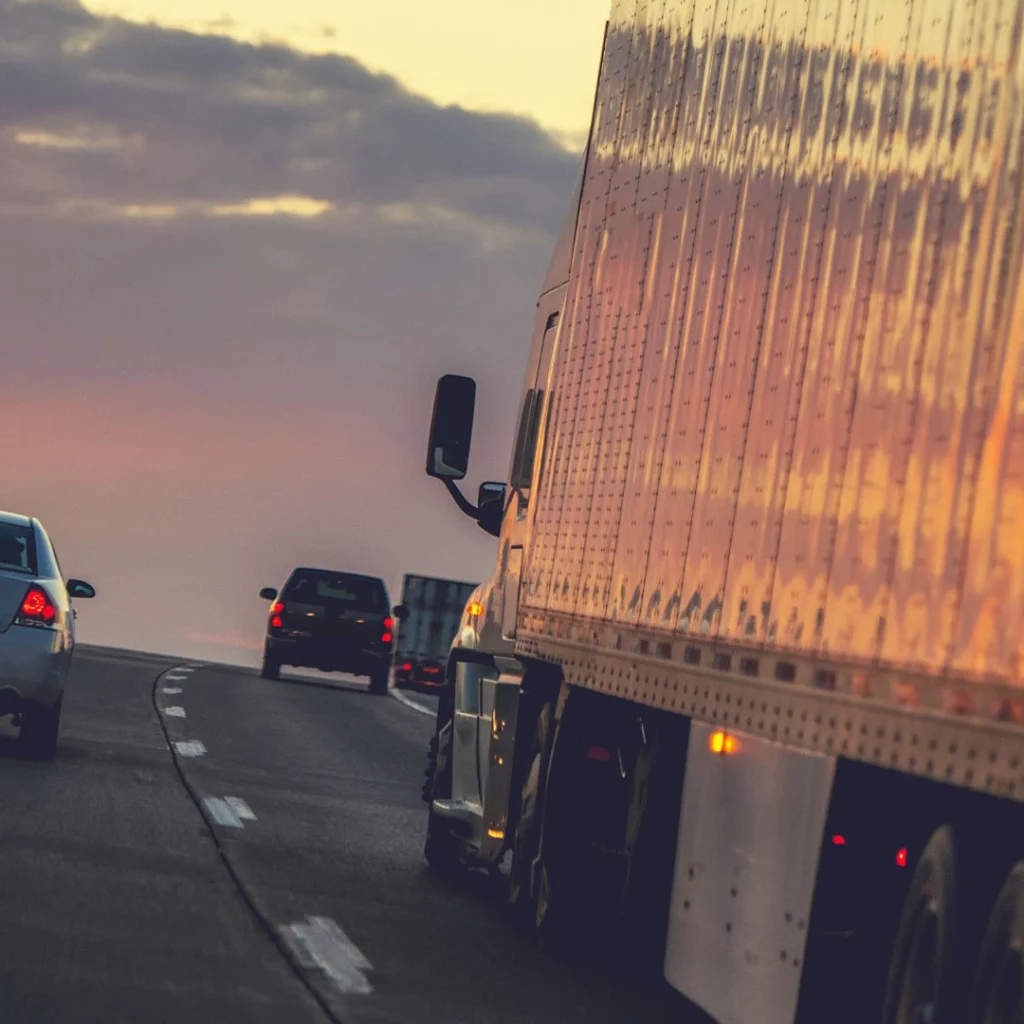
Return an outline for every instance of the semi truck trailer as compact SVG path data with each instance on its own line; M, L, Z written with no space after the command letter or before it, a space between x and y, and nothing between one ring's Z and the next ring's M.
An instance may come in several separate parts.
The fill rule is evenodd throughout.
M395 685L400 688L432 690L444 685L448 654L461 620L464 607L478 584L405 573L400 603L403 613L397 627L393 662Z
M613 0L601 60L591 130L576 189L539 296L508 477L472 502L458 490L468 466L476 382L453 373L437 382L426 467L498 543L494 571L466 606L450 656L427 768L426 860L439 869L468 864L506 873L509 909L546 944L597 945L651 967L719 1024L786 1024L854 1019L892 1024L1018 1024L1024 1017L1024 276L1022 0Z

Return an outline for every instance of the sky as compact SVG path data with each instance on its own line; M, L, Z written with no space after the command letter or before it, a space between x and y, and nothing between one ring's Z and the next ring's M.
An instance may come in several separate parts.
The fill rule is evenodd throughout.
M86 9L74 1L0 0L0 308L4 310L0 407L4 434L1 508L39 516L55 541L65 574L90 580L99 596L79 608L79 640L205 659L255 663L267 610L257 591L280 584L293 565L325 565L382 575L397 601L404 571L479 581L490 571L496 543L460 514L439 484L424 476L425 435L437 375L467 372L478 379L477 429L468 488L505 474L537 293L568 201L587 127L606 10L601 0L567 0L555 19L537 2L439 4L429 21L413 0L357 5L295 0L284 6L239 0L219 5L213 22L207 4L120 0Z

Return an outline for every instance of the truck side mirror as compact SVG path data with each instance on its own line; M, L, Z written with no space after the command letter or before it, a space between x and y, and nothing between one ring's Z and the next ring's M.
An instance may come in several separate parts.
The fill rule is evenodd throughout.
M503 482L484 482L480 484L478 491L477 503L478 507L482 509L485 504L494 501L499 501L503 508L506 491L506 484Z
M408 607L402 603L393 607L392 614L394 618L400 621L408 618L409 612Z
M464 479L468 469L474 415L476 384L473 378L456 375L445 375L439 379L436 390L430 431L426 464L426 475L446 481L454 481Z
M501 528L505 507L506 485L502 482L484 482L479 486L477 505L477 521L480 528L490 535L496 537L500 536Z

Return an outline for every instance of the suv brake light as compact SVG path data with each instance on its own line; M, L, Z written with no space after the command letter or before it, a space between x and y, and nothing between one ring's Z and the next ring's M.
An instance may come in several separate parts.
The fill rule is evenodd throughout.
M46 591L39 585L33 584L29 589L21 605L15 621L19 625L42 626L52 626L55 622L57 615L56 608Z

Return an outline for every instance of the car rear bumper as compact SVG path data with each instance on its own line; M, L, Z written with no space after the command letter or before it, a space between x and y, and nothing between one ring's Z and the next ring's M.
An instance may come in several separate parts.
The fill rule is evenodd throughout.
M13 625L0 635L0 715L17 712L25 705L51 708L57 701L65 688L71 658L71 649L66 647L63 635L58 631Z
M390 667L391 653L387 650L368 650L348 647L311 640L271 636L266 639L265 652L285 665L320 669L326 671L336 671L359 675L370 675Z

